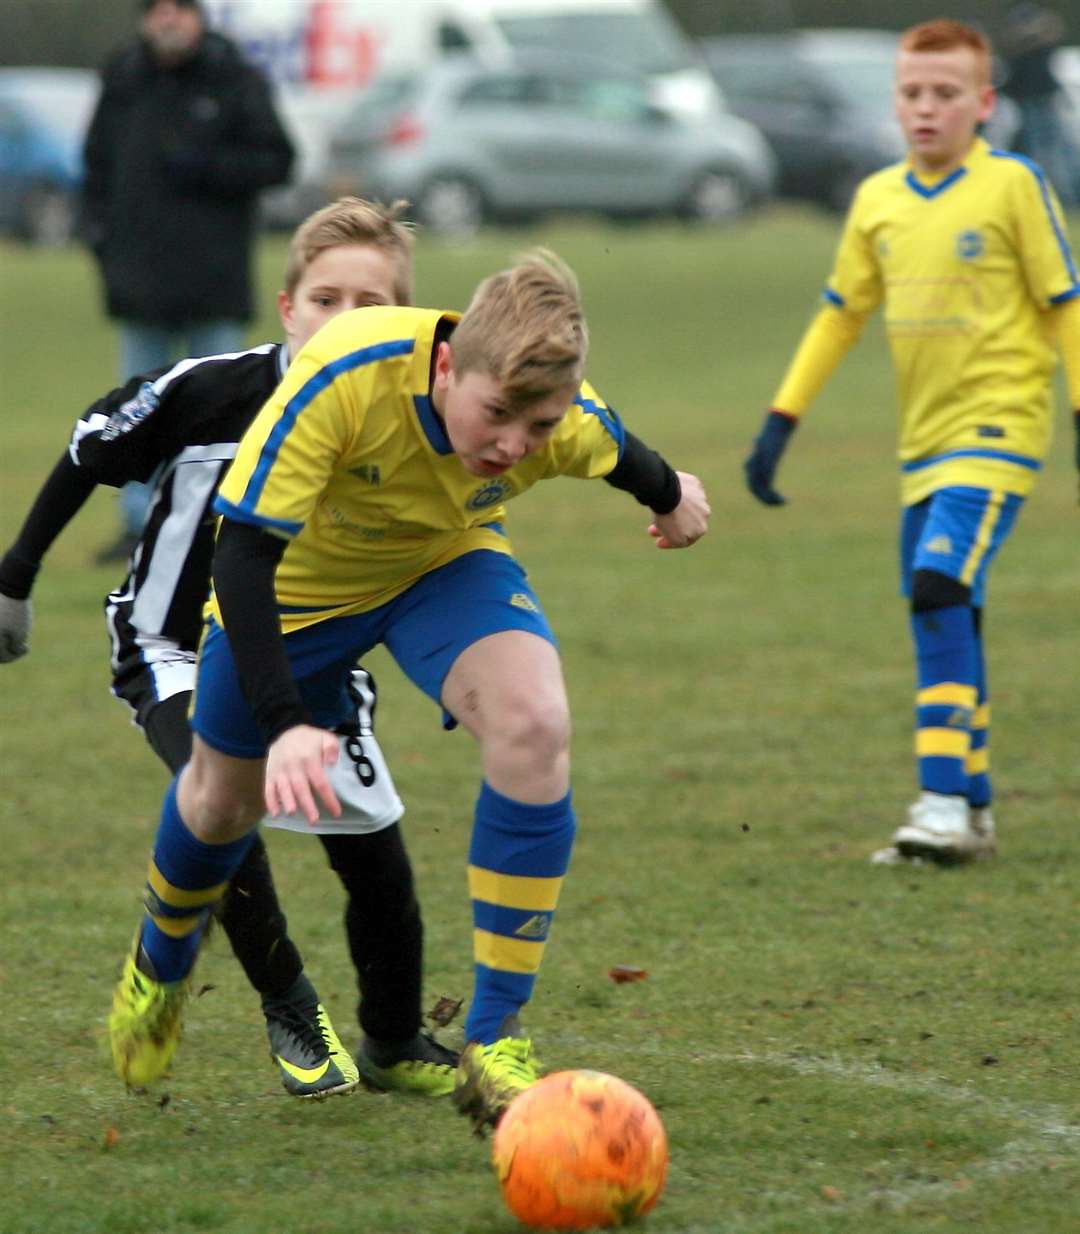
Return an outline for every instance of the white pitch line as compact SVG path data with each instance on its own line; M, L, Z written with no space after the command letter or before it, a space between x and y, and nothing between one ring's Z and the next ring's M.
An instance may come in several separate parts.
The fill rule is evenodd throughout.
M810 1075L826 1075L842 1081L881 1087L907 1093L920 1093L954 1104L974 1104L1001 1118L1017 1122L1038 1135L1080 1144L1080 1126L1073 1122L1074 1114L1060 1107L1046 1104L1034 1106L973 1090L965 1085L951 1083L943 1077L931 1078L898 1073L876 1064L854 1063L836 1056L826 1057L795 1055L772 1052L761 1054L749 1050L729 1054L716 1054L708 1061L772 1066Z
M875 1064L855 1064L835 1056L826 1058L745 1051L728 1055L716 1054L715 1061L776 1067L808 1075L823 1075L847 1083L881 1087L903 1093L920 1094L949 1104L974 1106L996 1117L1019 1124L1026 1133L1005 1143L997 1151L962 1166L962 1177L971 1182L991 1182L1002 1177L1040 1170L1055 1153L1074 1154L1080 1146L1080 1126L1069 1123L1069 1114L1058 1106L1046 1105L1033 1106L979 1092L938 1079L898 1074ZM955 1178L911 1183L905 1186L869 1187L863 1195L839 1198L831 1207L854 1212L866 1208L898 1212L918 1201L944 1203L966 1193Z
M1023 1127L1023 1134L1004 1143L999 1150L963 1167L962 1176L966 1180L991 1182L1000 1177L1041 1169L1054 1153L1072 1154L1080 1150L1080 1126L1071 1121L1074 1115L1062 1107L1049 1104L1032 1105L975 1091L966 1085L951 1083L944 1077L928 1078L893 1072L877 1064L854 1063L838 1056L820 1057L777 1052L738 1051L734 1053L695 1050L684 1060L692 1064L772 1067L805 1075L827 1076L841 1082L886 1088L902 1093L919 1094L954 1105L968 1105ZM859 1195L843 1196L829 1205L831 1209L853 1212L865 1209L899 1211L917 1201L946 1202L965 1193L954 1178L912 1183L904 1187L864 1185ZM650 1043L635 1045L635 1054L669 1058L669 1052ZM581 1049L590 1046L588 1041L557 1033L560 1043Z

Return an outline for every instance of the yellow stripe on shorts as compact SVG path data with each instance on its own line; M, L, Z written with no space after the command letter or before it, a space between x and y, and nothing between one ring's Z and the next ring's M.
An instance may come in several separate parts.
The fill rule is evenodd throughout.
M552 912L556 909L563 877L536 877L509 875L469 864L468 869L468 882L470 898L504 907L530 911L541 911Z
M965 730L941 728L924 728L917 731L915 742L916 753L919 757L938 756L960 758L967 758L970 748L970 734Z
M991 543L993 532L999 519L1005 498L1005 492L995 489L990 495L987 507L981 520L971 549L960 573L960 582L969 587Z
M545 943L511 938L480 929L473 929L474 957L477 962L497 970L527 974L539 972Z

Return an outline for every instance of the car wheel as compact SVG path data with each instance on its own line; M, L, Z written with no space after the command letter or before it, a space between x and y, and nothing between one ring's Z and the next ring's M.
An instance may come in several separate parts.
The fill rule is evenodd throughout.
M732 168L717 167L706 170L698 176L686 197L681 212L684 217L693 222L708 224L720 224L735 219L747 211L751 201L751 194L748 186L742 176Z
M464 177L445 173L430 180L420 192L417 204L417 219L430 234L450 239L468 239L475 235L484 219L485 209L483 195L474 183Z
M20 231L23 238L34 244L53 247L63 245L70 241L74 231L74 207L71 195L56 185L43 184L31 188L23 201Z

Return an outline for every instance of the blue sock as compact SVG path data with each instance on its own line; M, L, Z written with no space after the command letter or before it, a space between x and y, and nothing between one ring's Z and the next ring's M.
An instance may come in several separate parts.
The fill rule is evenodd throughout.
M484 782L477 801L469 860L469 888L473 907L475 974L474 994L465 1026L466 1039L488 1044L498 1039L505 1016L516 1013L531 996L572 849L576 825L569 792L562 800L547 804L526 804L504 796Z
M198 839L190 832L179 812L175 778L165 796L145 890L146 914L142 928L141 945L159 980L169 982L184 978L194 965L203 926L212 908L225 892L229 881L240 865L256 834L255 830L238 840L222 844L208 844Z
M967 762L971 746L971 728L977 693L976 635L973 611L969 606L957 605L911 614L911 624L916 653L918 688L916 698L916 750L921 788L938 793L967 796L968 788Z

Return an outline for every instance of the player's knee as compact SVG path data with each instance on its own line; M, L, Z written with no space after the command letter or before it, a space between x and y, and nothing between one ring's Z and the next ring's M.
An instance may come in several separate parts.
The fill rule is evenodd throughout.
M970 606L972 599L971 588L955 579L937 571L926 569L918 569L913 573L911 599L911 611L916 613L957 606Z
M184 822L196 837L206 842L219 843L241 838L259 822L265 811L263 792L263 763L256 759L239 774L231 774L219 765L221 758L197 741L192 759L182 773L178 788L178 801Z
M495 727L497 738L494 745L517 763L528 763L539 769L551 767L567 754L570 740L570 719L565 697L559 693L545 696L535 695L516 700L506 708L500 721Z

